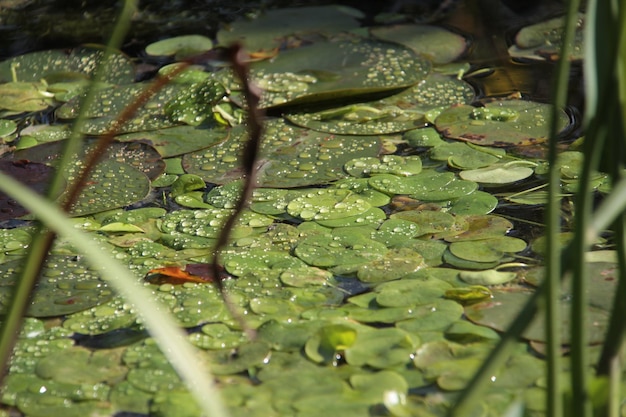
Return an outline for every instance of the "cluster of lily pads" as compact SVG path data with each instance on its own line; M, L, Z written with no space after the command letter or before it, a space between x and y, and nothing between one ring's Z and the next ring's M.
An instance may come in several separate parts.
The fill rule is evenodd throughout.
M499 202L490 188L541 182L546 162L521 157L509 148L536 146L547 140L549 105L520 99L499 99L477 103L474 87L446 65L463 56L468 41L458 34L434 26L402 25L363 30L357 10L330 7L271 10L257 19L237 21L217 34L218 45L242 41L252 54L252 78L263 91L262 107L268 112L259 158L257 187L221 258L227 275L224 290L258 337L250 341L229 313L208 272L216 240L242 189L240 160L247 134L239 87L229 69L192 66L157 93L130 121L118 127L117 115L153 81L135 82L131 60L121 54L113 55L93 108L83 109L80 104L101 51L82 48L72 52L48 51L23 55L0 63L0 93L14 99L2 101L0 129L8 171L54 165L74 118L83 111L87 117L81 132L94 137L118 128L117 141L102 158L72 212L77 225L134 272L189 333L189 340L198 347L198 360L208 362L234 415L442 416L489 351L503 330L541 275L522 268L529 242L512 235L513 221L493 213ZM193 400L132 309L91 270L77 249L58 239L45 265L2 390L1 402L29 416L109 416L120 412L159 416L198 416ZM502 415L513 399L522 398L530 415L543 415L544 364L520 341L516 354L492 377L493 387L475 415ZM0 308L5 308L33 232L31 225L0 229ZM213 42L203 36L168 39L148 46L146 54L175 57L161 72L172 71L181 59L213 48ZM594 340L601 338L606 326L611 280L603 279L592 302ZM581 155L571 150L560 158L564 192L574 191ZM541 196L518 193L507 196L511 202L541 205ZM539 352L544 337L539 322L525 336ZM90 138L66 175L70 182L93 144ZM611 273L614 263L609 256L593 263L603 278ZM54 115L55 123L26 125L38 114ZM598 189L606 191L605 177L597 173ZM570 122L564 111L558 120L563 130ZM12 208L0 220L24 215Z

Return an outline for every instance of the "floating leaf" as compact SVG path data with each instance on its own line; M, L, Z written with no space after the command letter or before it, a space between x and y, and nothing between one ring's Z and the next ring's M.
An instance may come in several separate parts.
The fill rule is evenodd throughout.
M430 70L430 63L403 46L359 38L357 42L348 41L320 42L283 52L271 61L266 61L255 64L252 68L252 76L257 84L264 92L261 107L270 107L290 105L318 103L346 97L354 98L401 89L411 86L424 79Z
M42 79L50 79L60 74L75 73L81 74L85 77L91 78L99 62L103 56L103 50L85 48L77 48L68 52L64 50L54 50L35 52L18 56L0 63L0 80L5 81L38 82ZM130 60L120 53L113 53L106 64L107 70L104 74L103 82L114 84L131 83L134 79L134 69ZM13 81L12 72L14 71L17 79Z
M534 164L524 161L514 161L514 162L492 165L488 167L470 170L460 171L459 176L463 179L472 181L486 185L499 185L512 183L523 180L533 175L534 171L532 167Z
M218 43L222 46L227 46L235 42L243 42L248 51L254 52L259 51L269 51L285 45L289 47L299 43L299 39L305 39L309 37L322 35L327 36L336 33L353 29L359 27L358 18L362 18L363 14L356 9L333 5L268 10L254 19L241 19L234 22L225 29L218 31L217 35Z
M12 83L0 84L0 95L3 99L0 103L0 109L3 109L14 112L34 112L43 110L54 104L53 95L46 91L47 84L40 82L10 82Z
M37 287L33 295L27 314L33 317L48 317L65 315L84 310L109 301L113 296L113 292L104 281L100 280L98 274L86 267L85 262L80 257L72 256L51 255L46 262ZM21 269L21 261L12 261L0 264L2 280L0 284L0 306L3 311L7 308L15 282Z
M559 56L562 46L562 39L565 23L564 18L559 17L525 27L520 30L515 37L515 44L509 48L509 54L513 57L540 60L546 60L555 61ZM579 60L583 58L583 32L585 15L579 12L575 33L570 50L572 55L567 59L571 60Z
M379 155L380 139L373 136L354 137L324 134L291 126L280 120L266 122L264 136L261 143L261 155L259 160L258 185L262 187L298 187L316 184L324 184L347 176L341 167L347 161L354 158ZM205 181L220 184L241 178L240 158L244 143L247 139L242 128L234 128L228 140L205 150L186 154L183 158L183 165L186 172L201 176Z
M383 26L372 28L370 31L375 37L384 40L402 44L410 48L418 54L422 54L427 56L435 63L440 64L454 61L464 53L467 47L467 42L465 38L444 28L435 26L408 24L404 25Z
M207 51L213 48L213 42L207 37L200 35L186 35L166 39L149 44L146 48L147 55L162 56L175 55L177 59L181 59Z
M517 100L502 100L488 103L483 107L474 107L466 105L459 105L446 110L437 117L436 126L439 131L447 137L466 141L481 145L487 145L504 147L536 144L547 141L549 126L549 117L551 110L551 105L529 101ZM558 126L560 131L569 125L569 118L562 110L559 114Z

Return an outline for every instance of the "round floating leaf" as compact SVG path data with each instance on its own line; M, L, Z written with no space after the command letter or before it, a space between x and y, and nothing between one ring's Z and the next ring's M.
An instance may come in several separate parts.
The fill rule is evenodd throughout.
M459 278L465 282L472 285L500 285L515 279L517 275L516 272L492 270L486 270L484 271L461 271L459 274Z
M126 163L138 169L147 175L151 179L157 178L165 170L165 164L156 150L147 144L136 142L124 143L112 142L100 156L101 161L109 160L113 160ZM14 153L14 159L24 159L54 165L60 157L64 146L64 141L56 141L43 144L18 151ZM97 140L86 140L80 153L76 157L77 161L83 162L86 154L94 149L97 145Z
M80 257L72 256L50 255L47 260L32 298L27 314L33 317L44 317L59 316L85 310L94 306L105 303L113 297L113 291L109 289L106 283L99 279L98 274L88 268L85 263ZM21 269L21 260L0 264L0 268L2 280L0 284L0 309L5 310L9 302L15 282Z
M344 170L354 177L364 177L379 174L391 174L401 176L408 176L418 174L422 171L422 163L419 156L412 156L404 157L392 155L383 155L380 159L371 157L367 158L359 158L348 161L344 166Z
M221 125L212 124L208 126L204 125L200 126L179 126L147 132L133 133L117 136L116 139L122 142L144 142L155 148L163 158L168 158L207 148L214 145L222 142L229 137L230 130Z
M395 307L412 306L436 303L450 287L450 284L437 279L431 279L426 281L413 279L405 279L382 284L376 287L376 301L378 305L385 307Z
M207 37L200 35L184 35L162 40L149 44L146 48L146 54L154 56L162 56L175 55L179 59L198 54L212 49L213 45L212 41Z
M12 80L14 72L18 82L37 82L43 79L50 79L61 74L77 73L90 78L92 77L98 63L103 57L103 51L97 49L83 48L78 48L68 52L64 50L53 50L36 52L18 56L0 63L0 81L6 82ZM134 82L134 69L130 60L121 53L113 53L106 64L107 68L104 74L104 83L121 84Z
M416 271L425 266L422 256L418 253L408 248L391 249L380 259L375 260L359 267L357 272L357 276L361 282L371 283L394 280Z
M303 196L294 198L287 206L287 212L294 217L298 217L304 220L334 220L349 216L357 216L362 214L371 208L370 204L355 194L348 190L327 188L328 189L319 189L306 192Z
M477 184L473 182L456 179L454 173L449 172L441 173L431 170L423 171L419 174L403 178L387 174L378 175L370 178L369 183L375 189L391 194L409 194L414 198L426 201L437 201L448 200L461 197L469 194L477 189Z
M331 267L340 265L344 267L354 269L360 265L371 261L381 259L388 250L385 245L357 234L351 235L347 233L341 236L323 235L315 235L307 236L299 242L295 250L295 255L310 265L320 267Z
M473 240L457 241L450 244L449 249L451 253L460 258L477 262L493 262L499 260L506 253L512 253L519 252L525 249L527 245L526 242L521 239L505 236L495 237L477 240Z
M523 180L531 176L534 172L533 168L535 164L524 161L514 161L512 162L493 165L483 168L461 171L458 175L463 179L472 181L486 185L499 185L512 183Z
M347 364L358 366L362 366L366 365L380 369L386 369L408 363L411 359L411 356L419 345L419 340L417 337L397 328L385 328L359 332L354 343L347 348L345 352Z
M125 376L127 368L120 365L120 360L121 352L117 351L103 351L91 352L90 350L80 347L73 347L47 356L38 361L35 372L40 377L45 379L63 383L93 385L103 382L107 382L112 383Z
M305 352L308 358L317 363L330 363L335 360L335 356L338 351L342 351L353 345L357 337L357 332L356 327L342 324L329 324L319 329L311 338L310 336L305 345Z
M476 240L499 237L505 234L513 228L513 224L508 220L502 217L494 215L470 215L464 217L469 227L462 233L445 238L445 240L450 242L466 240Z
M261 143L261 155L259 159L258 186L265 187L287 188L327 183L347 176L342 169L343 164L353 158L378 155L380 148L380 138L372 136L354 137L325 134L291 126L280 120L266 122L264 136ZM187 154L183 158L183 166L186 172L201 176L205 181L220 184L241 178L240 156L247 138L243 127L233 128L229 140L208 149Z
M363 14L356 9L332 5L330 6L317 6L269 10L254 19L240 19L232 23L225 29L218 31L217 35L218 43L222 46L227 46L235 42L242 42L248 51L254 52L263 50L267 51L281 47L285 43L297 43L292 37L296 39L310 37L314 35L331 35L335 33L352 30L359 27L358 18L362 18Z
M467 143L455 142L450 143L442 142L443 143L432 148L429 154L430 158L434 160L447 162L449 166L461 169L473 169L488 166L499 162L506 154L503 149L489 148L484 148L490 152L483 151L479 148L471 146Z
M225 88L219 83L213 79L207 79L207 80L189 85L186 90L180 93L164 105L164 110L166 115L175 122L181 122L189 125L196 126L200 125L206 119L212 115L212 107L226 95Z
M151 97L146 104L138 109L131 119L121 126L117 126L118 115L130 105L141 94L150 86L146 83L136 83L115 86L97 91L95 101L87 110L81 109L83 99L82 95L75 97L56 110L56 116L61 119L75 119L82 110L87 119L82 129L82 133L94 135L101 135L115 128L117 133L139 132L172 127L180 123L173 120L166 114L163 104L175 99L187 90L187 85L168 84Z
M491 194L481 191L476 191L468 195L463 196L454 201L450 206L448 212L455 215L477 215L490 213L498 206L498 199Z
M464 53L467 47L467 42L465 38L441 27L426 25L407 24L403 25L384 26L372 28L370 31L375 37L384 40L402 44L410 48L418 54L422 54L427 56L435 63L441 64L454 61Z
M406 211L395 213L390 216L391 219L398 219L407 220L415 223L419 226L421 235L446 233L454 229L456 224L455 219L452 215L441 211L417 210L409 210L411 211Z
M487 145L504 147L536 144L546 141L549 132L549 118L551 110L551 105L536 102L519 100L503 100L488 103L483 107L474 107L467 105L461 105L450 108L439 115L436 120L436 128L447 137L466 141L481 145ZM570 124L569 118L562 110L559 114L558 126L561 131Z
M463 314L463 307L456 301L438 299L430 303L421 305L416 307L411 307L414 311L414 316L407 320L398 321L395 326L411 333L415 333L431 331L443 331L451 324L455 322L461 318Z
M272 60L258 63L252 67L252 77L264 93L260 107L269 107L316 103L348 97L353 98L405 88L411 86L424 79L430 70L430 63L403 46L359 38L352 41L317 42L312 45L285 51Z
M144 173L134 168L130 165L112 160L107 160L97 165L95 169L91 172L87 180L87 184L82 190L75 204L73 204L70 211L72 215L78 216L101 212L133 204L145 198L150 193L150 181ZM73 166L67 172L68 180L73 180L79 168Z
M565 24L564 18L559 17L525 27L518 32L515 38L515 44L509 48L509 53L512 57L542 60L547 59L552 61L556 60L560 53L562 46L562 37ZM567 59L574 60L579 60L583 58L583 32L585 16L579 12L575 34L571 47L572 55Z
M473 88L464 81L453 78L446 77L440 74L431 74L422 82L397 94L382 99L314 112L294 113L285 116L288 120L298 125L316 130L330 133L360 135L377 134L387 134L409 130L424 126L424 114L433 109L471 102L475 94Z
M25 112L34 112L43 110L54 104L53 95L46 90L47 85L40 82L9 82L11 83L0 84L0 95L3 99L0 103L0 109L18 113Z
M525 304L531 293L526 290L492 290L493 298L486 302L470 305L465 308L465 313L468 318L475 323L487 326L503 332ZM604 340L605 334L608 324L609 312L589 305L588 310L589 318L587 331L591 343L598 343ZM524 332L523 337L530 340L545 341L545 318L540 313L531 323L529 328ZM571 306L570 300L561 300L561 316L563 320L561 324L561 332L564 343L568 343L571 336L571 325L569 321Z

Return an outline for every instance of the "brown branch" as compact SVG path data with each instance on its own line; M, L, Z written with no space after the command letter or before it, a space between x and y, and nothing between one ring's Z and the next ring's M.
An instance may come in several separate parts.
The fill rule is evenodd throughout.
M248 66L246 61L247 57L241 45L235 44L226 50L234 72L241 82L243 89L244 98L247 104L248 112L247 122L249 137L244 146L241 162L245 180L242 191L231 215L224 224L215 246L212 264L212 269L216 284L231 314L239 323L250 339L254 337L254 333L246 324L243 318L237 311L224 290L220 274L221 269L219 264L220 254L227 244L233 228L242 212L247 205L255 186L257 177L256 165L260 147L263 123L263 112L259 109L260 95L260 90L250 82Z

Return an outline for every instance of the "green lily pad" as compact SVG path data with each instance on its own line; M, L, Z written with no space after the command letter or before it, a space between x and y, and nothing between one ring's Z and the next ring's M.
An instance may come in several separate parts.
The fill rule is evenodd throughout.
M471 102L475 94L473 88L466 82L436 74L431 74L422 82L397 94L378 100L355 104L313 112L286 114L286 118L297 125L328 133L360 135L375 134L389 134L417 128L425 125L424 114L433 109Z
M162 56L175 55L178 59L182 59L186 57L196 55L209 50L212 49L213 45L212 41L207 37L200 35L186 35L166 39L149 44L146 48L146 54L154 56Z
M78 216L91 214L129 205L140 201L146 197L150 191L150 182L144 173L127 164L111 160L107 160L97 165L95 169L91 172L87 180L87 184L82 190L76 202L70 209L71 215ZM68 180L73 180L74 175L77 175L78 167L71 167L67 172Z
M263 187L288 188L327 183L347 176L341 168L346 161L354 158L379 155L380 139L374 136L354 137L325 134L291 126L280 120L266 122L259 161L259 165L257 185ZM186 154L183 158L183 166L186 172L201 176L205 181L220 184L241 178L240 156L247 137L242 127L233 129L228 140L205 150Z
M222 142L228 138L230 133L229 129L223 126L215 124L206 124L199 126L177 126L165 129L145 132L124 134L116 137L117 140L123 142L141 142L146 143L155 148L163 158L168 158L207 148Z
M357 337L357 331L355 327L342 324L329 324L319 329L311 338L310 336L305 345L305 352L308 358L314 362L319 363L331 363L335 360L337 352L345 350L354 344Z
M350 270L356 270L358 266L375 260L382 259L387 250L386 246L383 244L357 234L345 234L337 236L333 236L329 234L313 235L304 237L298 244L295 249L295 255L311 266L326 267L341 266Z
M450 143L442 142L441 144L433 147L430 151L429 155L431 159L438 161L443 161L447 162L449 166L460 169L475 169L489 166L498 162L505 156L506 152L501 149L491 148L488 153L475 146L471 146L467 143L455 142Z
M345 351L346 360L350 365L359 366L367 365L379 369L387 369L410 362L411 356L420 344L419 340L416 336L397 328L384 328L367 331L362 331L357 333L356 339Z
M449 172L441 173L429 170L430 171L423 171L419 174L404 178L399 177L387 174L378 175L371 178L369 182L372 187L378 190L392 194L409 194L414 198L426 201L435 201L448 200L461 197L469 194L477 189L477 184L471 181L459 180L456 179L454 173Z
M401 176L407 176L419 174L422 169L422 164L421 159L417 156L402 157L393 155L384 155L379 158L358 158L347 162L344 166L344 170L354 177L365 177L380 174L391 174Z
M425 267L422 256L418 253L408 248L390 249L382 258L360 266L357 272L357 276L361 282L371 283L395 280Z
M508 290L492 290L493 298L485 302L470 305L465 308L465 314L472 322L483 325L502 331L506 328L526 302L530 295L529 291L521 289L510 289ZM609 312L589 305L588 310L589 320L587 329L590 343L598 343L604 340L608 324ZM545 329L544 324L545 318L541 314L533 320L530 326L522 335L526 339L545 342ZM568 343L571 336L571 326L569 322L571 303L562 299L561 306L561 316L563 320L561 326L561 331L563 343Z
M449 208L448 212L455 215L472 215L489 214L498 206L498 199L493 195L483 191L476 191L468 195L463 196L453 201Z
M509 54L515 58L522 58L538 60L546 60L554 61L559 56L561 49L562 39L565 22L563 17L559 17L524 27L519 31L515 37L515 44L509 48ZM568 57L569 60L582 60L584 51L583 44L583 31L585 18L585 14L579 13L574 38L571 47L571 56Z
M451 253L460 258L477 262L491 262L499 260L506 253L513 253L523 251L527 246L526 242L521 239L505 236L475 240L469 240L457 241L450 244L449 249Z
M506 271L500 271L493 269L492 270L478 271L461 271L459 274L459 278L465 282L472 285L500 285L511 281L517 277L516 272Z
M358 38L353 41L316 42L312 45L286 51L280 54L272 60L258 63L252 67L252 77L264 93L260 106L266 108L280 106L318 103L348 97L354 98L401 89L412 86L425 78L430 69L430 62L421 58L404 46Z
M472 181L486 185L497 185L508 184L523 180L534 174L533 168L534 164L526 161L514 161L506 163L493 165L483 168L461 171L458 175L463 179Z
M469 240L478 240L502 236L513 228L513 224L508 220L502 217L494 215L469 215L464 217L464 218L468 225L467 229L462 233L457 234L453 236L446 237L445 240L451 242Z
M145 173L150 179L154 179L160 175L166 167L157 151L147 144L136 142L124 143L112 142L100 156L100 161L113 160L127 163ZM13 154L13 159L24 159L54 165L60 157L64 146L64 141L55 141L20 150ZM83 147L76 158L79 161L83 161L86 154L94 149L97 145L97 141L93 140L86 140Z
M92 135L101 135L115 128L118 133L140 132L171 127L181 123L171 119L166 112L163 104L176 99L179 95L184 94L187 89L185 85L170 84L165 86L149 99L144 106L140 107L130 120L121 126L117 126L117 119L120 113L130 105L141 94L149 87L149 83L135 83L115 86L97 91L94 104L86 110L80 108L83 99L82 95L75 97L57 109L55 114L59 119L70 120L76 118L81 110L87 118L81 132Z
M94 306L105 303L113 297L113 292L104 281L100 280L98 274L88 268L85 263L80 257L72 256L51 255L45 264L39 282L27 311L28 315L34 317L46 317L59 316L85 310ZM21 267L21 261L10 261L0 265L2 279L1 288L1 298L0 303L3 310L7 307L14 285Z
M370 204L349 190L328 188L324 189L311 190L302 196L291 200L287 206L287 212L294 217L298 217L304 220L334 220L349 216L355 216L360 215L370 209Z
M463 307L456 301L438 299L430 303L423 304L412 309L416 312L412 318L396 322L395 326L411 333L418 333L430 331L442 331L461 318L463 314Z
M92 78L97 64L103 58L103 52L97 49L83 48L78 48L70 51L54 50L35 52L18 56L0 63L0 80L4 81L37 82L43 79L49 80L56 76L69 73L80 74L87 78ZM112 54L107 64L107 69L103 80L105 83L118 84L131 83L134 79L134 69L130 60L121 53ZM14 71L17 79L13 80L12 72Z
M91 308L84 311L75 313L64 320L63 327L76 333L87 335L98 335L110 332L119 329L131 327L136 321L136 316L130 306L124 302L122 298L116 297L106 303Z
M38 361L35 372L40 377L45 379L63 383L93 385L103 382L113 383L125 375L128 369L120 364L121 351L107 351L103 350L95 352L79 347L74 347L49 355Z
M254 52L263 50L267 51L281 47L286 43L289 47L291 42L296 43L296 40L313 36L328 35L357 28L359 24L358 19L363 17L362 13L356 9L333 5L328 6L316 6L270 10L253 19L241 19L234 22L224 29L217 32L218 45L227 46L235 42L242 42L248 51Z
M208 118L212 116L212 107L226 95L225 88L218 82L210 78L207 80L189 85L186 90L178 94L164 105L164 112L173 122L180 122L194 126L198 126Z
M480 145L486 145L504 147L536 144L546 142L549 131L549 117L551 110L551 105L536 102L519 100L502 100L488 103L483 107L474 107L466 105L461 105L450 108L439 115L436 120L436 128L446 137L470 142ZM558 122L560 132L570 124L569 117L561 110Z
M422 54L428 56L433 62L438 64L447 63L454 61L464 53L467 47L467 40L463 37L444 28L435 26L425 25L406 24L402 25L384 26L373 28L370 31L374 37L384 40L402 44L410 48L418 54Z
M54 104L53 95L46 90L47 86L44 82L12 82L10 83L0 84L0 95L4 98L0 104L0 109L16 112L34 112L43 110Z

